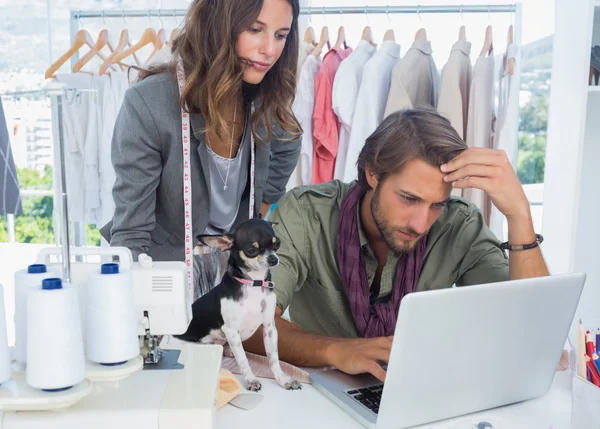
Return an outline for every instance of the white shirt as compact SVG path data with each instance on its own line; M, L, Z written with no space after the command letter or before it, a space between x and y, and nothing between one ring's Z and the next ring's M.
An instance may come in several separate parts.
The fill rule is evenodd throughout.
M297 87L296 97L293 104L292 109L303 130L301 146L301 150L297 166L291 176L287 186L287 191L299 185L310 185L312 181L313 148L312 127L312 118L315 101L315 86L316 76L319 70L321 63L321 58L309 54L300 71L300 78Z
M436 107L437 103L439 87L439 74L432 56L431 42L423 40L415 40L406 54L397 64L394 68L392 75L392 81L385 110L384 118L388 116L392 113L404 109L418 107L425 105Z
M471 43L466 41L459 40L453 46L448 61L442 70L439 97L437 108L438 112L447 117L461 138L465 139L467 124L469 95L472 76L472 68L470 56L471 48Z
M313 51L315 47L312 43L302 41L299 46L299 53L297 67L297 81L299 81L302 68L306 60L312 51Z
M343 177L342 181L351 182L357 178L356 162L368 136L374 131L382 121L391 83L392 71L400 56L400 45L394 41L389 40L382 43L379 49L364 66L359 90L355 104L355 108L346 158Z
M517 170L518 140L519 110L519 71L520 53L518 47L514 44L508 44L506 56L506 67L500 67L499 77L498 112L498 116L494 141L494 148L504 150L513 168ZM490 222L489 227L500 240L505 241L507 238L507 231L504 230L504 216L493 204L491 208ZM508 61L511 57L515 60L514 75L508 74Z
M110 74L110 90L104 94L104 100L102 104L103 117L102 126L102 132L99 145L99 166L100 188L101 212L99 225L103 226L113 218L115 206L112 194L112 188L116 179L111 157L112 140L116 119L124 98L125 92L129 87L129 85L126 72L116 71Z
M86 222L86 183L85 162L84 158L87 132L88 119L95 94L88 92L82 92L75 90L68 90L62 104L63 116L63 142L64 146L66 186L68 200L69 220L77 222ZM67 88L86 89L92 89L93 85L92 80L94 76L84 73L68 73L55 75L58 81L65 84ZM54 141L58 142L58 133L54 131ZM58 168L55 173L59 174ZM57 126L52 128L56 130Z
M341 64L335 76L332 92L332 107L340 122L339 144L334 173L334 179L342 180L344 175L352 125L355 112L358 95L363 74L363 68L376 51L376 48L367 41L361 39L356 47L352 52Z
M470 94L468 114L467 135L466 142L469 147L492 148L492 143L494 116L494 111L493 107L494 99L494 58L492 52L487 57L479 56L476 61L473 71L473 75ZM489 221L491 206L489 198L481 189L463 189L463 197L477 205L483 213L485 221L489 226Z

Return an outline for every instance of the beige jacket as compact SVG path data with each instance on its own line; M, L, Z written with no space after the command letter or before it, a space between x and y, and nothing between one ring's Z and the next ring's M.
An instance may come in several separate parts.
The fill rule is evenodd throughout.
M439 112L447 117L460 136L465 140L467 125L469 96L472 77L472 68L470 56L471 48L471 43L466 41L459 40L453 46L448 61L442 70L439 97L437 108Z
M396 65L392 73L392 79L384 116L385 117L392 113L403 109L419 107L424 105L437 106L437 102L439 87L439 74L432 56L431 42L422 40L415 40L411 47L406 54Z

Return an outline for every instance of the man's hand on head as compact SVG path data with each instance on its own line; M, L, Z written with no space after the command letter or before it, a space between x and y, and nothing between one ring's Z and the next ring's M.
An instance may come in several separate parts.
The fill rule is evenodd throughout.
M487 193L498 210L505 215L507 219L528 217L530 212L529 204L521 184L506 154L503 150L484 148L469 148L446 164L441 166L441 171L447 174L443 179L458 189L471 188L480 189Z

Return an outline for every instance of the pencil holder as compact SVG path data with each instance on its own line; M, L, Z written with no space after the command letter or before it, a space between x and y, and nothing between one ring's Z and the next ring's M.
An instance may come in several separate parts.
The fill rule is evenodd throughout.
M600 429L600 389L590 382L582 378L575 374L573 378L572 408L571 417L571 429Z

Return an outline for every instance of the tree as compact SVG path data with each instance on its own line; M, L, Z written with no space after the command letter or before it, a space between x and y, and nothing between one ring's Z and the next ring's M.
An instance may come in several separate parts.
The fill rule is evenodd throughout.
M520 111L520 122L519 127L517 173L522 184L544 183L545 157L548 117L549 98L547 92L535 94L531 99Z
M53 215L54 203L52 195L42 197L22 197L23 214L15 217L15 241L21 243L29 243L52 244L56 241L53 226ZM21 169L17 168L20 189L35 190L52 190L53 180L53 175L51 166L45 166L42 175L36 170L25 168ZM101 236L95 225L86 225L86 239L87 245L94 246L100 246ZM0 242L8 242L7 223L5 218L0 218Z

